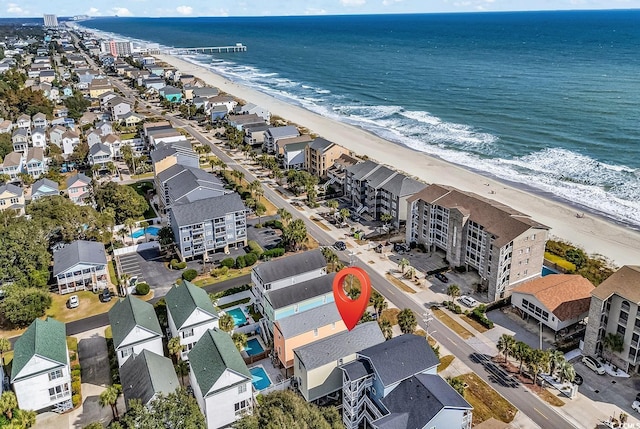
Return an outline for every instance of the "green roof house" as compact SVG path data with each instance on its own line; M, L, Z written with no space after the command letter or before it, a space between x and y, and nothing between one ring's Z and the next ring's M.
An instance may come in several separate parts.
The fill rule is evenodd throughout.
M180 387L171 359L162 356L145 349L139 355L134 355L125 362L120 369L120 375L122 388L126 404L128 405L130 400L135 399L139 400L146 406L159 394L166 395L173 392Z
M188 281L184 281L180 284L174 285L169 291L165 297L170 332L172 337L179 337L184 349L182 359L188 359L188 353L207 330L218 327L218 314L213 305L206 291L196 286L192 283Z
M189 354L189 362L191 370L189 375L194 394L207 422L207 427L211 429L229 426L245 413L250 413L253 407L252 394L252 376L229 334L217 329L211 329L204 334L193 348Z
M64 324L51 318L44 320L36 319L14 344L14 355L10 380L17 397L19 408L33 410L65 410L71 407L71 381L68 351L66 341L66 333Z
M109 319L112 329L113 342L120 368L130 355L141 353L145 349L162 356L163 352L162 339L163 335L153 305L129 295L127 297L118 301L109 311Z

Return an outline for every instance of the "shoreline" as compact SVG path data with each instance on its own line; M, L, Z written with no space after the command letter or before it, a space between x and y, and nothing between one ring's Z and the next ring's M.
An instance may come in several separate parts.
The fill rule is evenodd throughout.
M436 183L448 185L498 201L530 216L537 221L550 227L549 237L566 241L583 248L587 253L602 255L618 266L638 264L640 260L640 232L589 212L582 219L576 216L579 205L550 199L529 191L527 186L504 181L472 171L408 147L384 139L361 128L325 117L299 106L229 80L202 66L171 55L153 55L158 59L178 69L185 74L192 74L209 85L217 87L224 92L265 108L274 114L307 128L312 132L340 145L359 155L366 155L373 161L383 164L428 183Z

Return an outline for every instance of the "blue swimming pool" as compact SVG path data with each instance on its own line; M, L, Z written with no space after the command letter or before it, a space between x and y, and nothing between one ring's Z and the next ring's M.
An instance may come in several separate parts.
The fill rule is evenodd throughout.
M545 276L551 274L558 274L557 272L551 269L546 267L547 266L543 266L541 275L544 277Z
M160 228L155 226L150 226L146 228L146 233L148 236L157 237ZM145 234L143 229L139 229L134 232L131 236L132 238L136 239L144 236Z
M263 352L264 350L257 338L252 338L247 341L247 345L244 350L250 356L256 355Z
M249 369L252 376L252 384L256 390L262 390L270 386L272 383L263 367L260 366Z
M247 320L245 315L241 308L235 308L231 310L226 310L228 311L226 312L232 316L234 320L235 326L241 326L245 324Z

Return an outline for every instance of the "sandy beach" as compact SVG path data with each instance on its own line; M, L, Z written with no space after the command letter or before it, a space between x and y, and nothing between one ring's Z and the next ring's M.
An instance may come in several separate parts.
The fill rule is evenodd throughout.
M312 132L343 146L359 155L366 155L371 159L429 183L438 183L448 185L499 201L529 215L536 220L550 227L550 238L561 239L580 246L590 254L600 254L610 259L618 266L640 264L640 232L629 229L588 213L579 219L576 215L578 210L567 205L538 196L403 146L389 142L359 128L327 118L302 108L277 99L266 94L232 82L202 67L169 55L156 55L157 58L181 70L183 74L191 74L229 94L267 109L272 113L307 128Z

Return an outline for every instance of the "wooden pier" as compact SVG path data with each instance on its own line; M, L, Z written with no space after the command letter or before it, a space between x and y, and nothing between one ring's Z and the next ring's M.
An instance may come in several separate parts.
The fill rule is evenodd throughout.
M219 46L201 47L197 47L175 48L167 50L159 50L161 49L147 51L148 54L157 54L180 55L200 53L228 53L245 52L247 51L247 47L241 43L236 43L235 45L229 46Z

